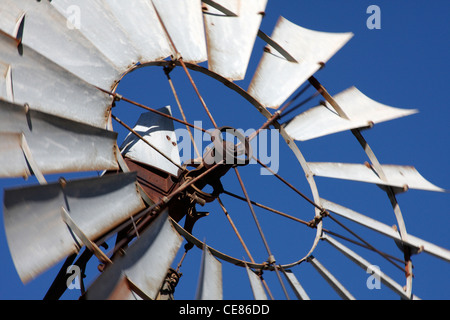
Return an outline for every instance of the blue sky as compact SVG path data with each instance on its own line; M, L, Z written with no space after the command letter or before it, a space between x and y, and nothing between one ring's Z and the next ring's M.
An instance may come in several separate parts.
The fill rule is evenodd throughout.
M420 110L419 114L377 125L363 133L382 164L412 165L428 180L445 189L450 189L448 160L449 156L450 114L447 98L450 44L450 28L448 24L449 2L444 0L424 1L403 1L319 0L313 1L269 0L261 30L270 35L279 15L305 28L331 32L353 32L354 36L345 47L338 52L316 76L332 95L354 86L376 101L395 107ZM408 232L416 236L450 249L449 194L411 190L398 196ZM391 225L396 223L388 198L377 186L317 177L317 182L321 196ZM217 82L202 75L192 72L200 91L219 125L229 125L239 128L258 128L265 120L251 105ZM312 243L314 233L305 227L261 210L255 210L278 263L288 263L304 256ZM271 176L259 176L259 168L254 164L240 170L247 188L252 199L307 220L313 218L313 208ZM148 66L125 77L117 91L127 97L156 108L171 105L175 116L181 118L162 70ZM322 241L313 253L348 289L358 299L397 299L396 295L383 286L380 290L369 290L366 285L367 273ZM8 250L2 220L0 231L0 299L41 299L59 270L57 266L24 286L18 277ZM350 132L345 132L297 144L308 161L321 161L362 163L368 159ZM415 279L413 283L413 292L422 299L450 299L449 263L423 253L413 257ZM213 247L241 259L245 254L216 203L202 209L210 212L210 216L199 221L194 230L197 237ZM263 261L268 258L256 231L247 205L224 196L222 198L256 260ZM291 269L312 299L335 299L339 298L307 262ZM172 77L191 122L202 119L204 128L212 128L181 68L173 71ZM223 262L224 299L251 299L252 295L244 269ZM176 291L176 299L194 299L201 255L200 250L192 249L182 267L183 276ZM309 188L301 168L290 150L281 144L279 174L309 195ZM398 257L403 256L393 241L342 219L345 223L365 239L380 249ZM404 274L375 254L348 244L348 246L375 264L399 283L404 284ZM246 90L261 56L264 43L257 39L246 79L236 83ZM121 102L114 111L117 116L131 125L136 121L141 110ZM381 29L369 30L366 25L368 5L378 5L381 10ZM275 297L285 299L274 274L266 271L265 276ZM225 188L242 195L234 175L231 171L223 180ZM0 182L1 189L26 184L35 184L36 180L5 179ZM325 221L325 227L344 235L349 235L330 221ZM86 284L96 276L96 261L92 262ZM126 133L115 125L119 133L119 146ZM79 293L68 291L64 298L76 298ZM302 108L314 107L320 99L315 99Z

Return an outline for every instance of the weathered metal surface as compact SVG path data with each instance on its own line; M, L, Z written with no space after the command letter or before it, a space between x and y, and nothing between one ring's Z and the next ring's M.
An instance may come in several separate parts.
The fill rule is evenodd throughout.
M223 300L222 268L222 264L212 255L205 243L202 256L201 265L196 294L196 300Z
M216 9L209 5L205 5L206 9L204 11L205 26L208 50L208 68L215 72L230 80L240 80L244 79L254 44L267 2L267 0L226 0L219 3L237 15L238 16L230 16Z
M22 281L27 282L52 266L67 255L77 252L82 244L80 240L70 229L63 220L61 214L61 208L65 209L78 227L90 240L94 240L145 207L137 190L135 172L126 174L113 174L97 178L90 178L50 184L41 186L34 186L5 190L4 203L4 223L9 247L17 271Z
M22 177L26 178L31 175L28 167L27 162L21 147L22 139L22 133L8 133L0 132L0 177Z
M202 10L202 5L200 0L152 0L157 12L160 17L165 28L176 47L176 49L181 55L183 61L195 63L199 63L207 60L207 53Z
M154 149L132 133L129 133L122 144L121 149L124 156L141 163L155 167L177 177L179 168L175 164L181 165L181 163L173 121L165 117L151 112L142 113L133 129L152 145L173 161L173 163L167 159ZM166 114L171 115L170 105L157 110Z
M94 87L38 53L25 45L17 46L15 40L0 33L0 57L1 63L11 65L13 97L14 102L23 104L28 103L31 108L98 127L105 128L107 124L107 113L111 104L112 98L98 90ZM11 100L7 95L0 98Z
M290 62L269 45L265 51L255 74L249 87L248 92L265 107L278 108L289 96L293 94L298 87L317 71L352 37L353 33L334 33L320 32L306 29L296 25L282 17L278 21L271 38L288 52L297 62Z
M117 21L122 27L133 44L140 54L140 62L145 62L163 59L169 56L173 53L166 35L160 23L153 6L150 1L146 0L122 1L124 0L109 0L104 2L111 10Z
M289 135L296 140L304 141L331 134L347 130L371 126L374 124L410 115L418 112L418 110L409 110L390 107L377 102L369 98L354 87L352 87L336 95L334 99L336 102L349 118L348 120L338 115L331 105L327 102L322 105L317 106L302 113L289 122L285 128Z
M294 274L291 270L286 270L282 269L285 276L292 289L299 300L310 300L309 296L308 295L297 279Z
M28 109L24 106L10 103L6 101L0 101L0 134L12 133L23 134L37 168L44 174L66 172L113 170L118 168L115 151L117 133L105 130L33 110ZM27 169L27 164L20 160L20 150L24 147L21 141L17 142L17 136L7 135L2 137L9 142L4 141L0 148L0 176L21 177ZM11 161L11 156L13 156L17 161Z
M23 21L21 33L21 42L47 58L88 82L101 87L110 88L116 78L118 79L123 70L119 70L80 32L73 23L76 18L81 22L83 12L79 4L65 10L71 15L72 19L64 17L47 1L5 0L0 3L0 29L14 38L18 21L22 14L25 14Z
M341 216L380 233L393 239L401 242L401 238L399 232L387 225L381 222L345 207L324 199L321 199L324 208ZM450 250L438 246L409 234L405 243L417 249L420 249L426 252L444 260L450 261Z
M81 33L93 44L97 47L102 54L114 64L117 68L123 72L129 67L133 65L140 60L139 54L131 42L125 31L120 26L119 22L108 7L105 0L55 0L50 3L70 22L78 17L80 20L78 27Z
M11 72L11 67L9 64L3 63L0 60L0 97L4 97L7 99L5 100L13 101L12 83Z
M245 267L246 267L247 274L249 278L250 283L253 294L255 300L267 300L267 296L265 292L261 281L259 277L246 265Z
M415 168L410 166L388 165L381 165L382 168L387 180L382 180L371 166L360 164L336 163L317 163L309 162L308 164L314 175L324 177L357 181L400 188L405 189L416 189L440 192L445 192L445 190L436 186L425 179Z
M165 209L152 223L126 251L126 255L118 256L113 262L93 283L87 291L86 298L94 300L102 300L112 298L111 295L125 277L146 296L153 299L157 296L166 277L168 270L182 243L182 239L173 227L168 218L168 213ZM124 295L114 297L117 299L135 299L128 290Z
M318 272L328 283L336 292L342 299L347 300L355 300L355 299L351 293L328 271L314 256L310 256L307 261L311 263Z
M404 299L411 299L412 297L406 293L402 286L395 281L380 270L373 268L373 264L372 264L353 251L348 248L333 238L328 235L324 234L323 237L326 241L338 250L355 263L365 271L367 272L371 271L373 275L377 277L380 281L397 294Z

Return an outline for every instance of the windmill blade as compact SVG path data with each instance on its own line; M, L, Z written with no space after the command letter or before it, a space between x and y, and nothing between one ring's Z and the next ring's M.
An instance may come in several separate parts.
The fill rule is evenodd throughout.
M200 271L196 296L196 300L223 300L222 270L222 264L211 253L205 243L203 251Z
M124 0L110 0L104 2L111 10L117 21L126 32L127 36L131 40L134 47L138 50L140 57L140 62L147 62L159 60L166 58L173 53L166 35L163 28L160 23L154 8L150 1L146 0L122 1Z
M70 21L76 19L78 14L80 21L78 27L81 33L105 56L120 70L124 72L130 67L135 64L140 60L140 56L138 52L134 47L124 30L120 28L119 23L104 0L58 0L50 2L60 13Z
M286 270L282 269L283 273L285 276L292 289L299 300L310 300L309 296L303 288L294 274L291 270Z
M273 47L268 46L263 55L256 72L248 89L248 93L265 106L271 108L278 108L299 87L338 51L342 47L348 42L353 35L352 33L332 33L309 30L296 25L281 16L270 38L278 44L294 58L298 62L289 62L284 56L280 54Z
M267 0L248 0L244 1L234 0L225 0L220 3L235 14L237 16L230 16L216 9L210 5L205 4L204 14L208 53L208 68L212 71L230 80L240 80L244 79L252 51L267 2Z
M88 290L85 297L92 300L117 299L134 299L133 293L129 290L120 290L123 283L124 278L147 297L153 299L157 296L165 278L168 270L180 247L182 242L182 238L174 228L170 222L168 216L168 210L164 210L140 236L136 241L132 243L123 256L118 256L93 283Z
M381 167L386 177L386 181L381 179L371 166L360 164L336 163L316 163L310 162L308 164L314 175L331 178L357 181L400 188L406 188L440 192L445 192L445 190L436 186L428 181L413 167L409 166L387 165L382 165Z
M21 28L20 41L27 46L91 84L104 88L110 88L123 71L118 69L69 21L72 21L61 14L47 1L9 0L3 0L0 5L0 29L13 38L17 37L17 30ZM81 15L81 8L77 2L77 5L66 9L69 14L73 14L75 19L77 14Z
M177 138L174 129L174 125L172 120L152 112L148 112L141 114L134 128L134 130L153 146L153 148L143 141L133 133L129 133L122 144L121 149L124 156L136 161L142 163L152 166L178 177L178 168L174 163L180 166L181 162L177 143ZM168 115L172 115L170 105L157 110ZM172 160L170 161L161 154L165 155ZM159 150L160 152L156 151L155 148Z
M11 100L6 96L0 97L21 104L27 103L37 110L61 117L70 119L98 127L105 128L107 124L108 112L112 98L56 64L25 45L17 46L16 40L0 33L0 62L10 67L10 87L5 91L14 93ZM9 83L7 78L4 83Z
M255 300L267 300L267 296L264 290L263 286L259 277L246 265L246 269L249 279L253 294Z
M10 251L17 271L22 281L27 282L52 266L67 255L77 252L82 245L81 241L64 221L62 217L62 207L66 210L74 222L88 239L93 240L115 227L145 207L137 190L136 173L110 174L99 178L90 178L57 183L6 190L4 196L4 223Z
M411 299L412 297L407 295L407 294L401 285L396 282L391 278L385 274L380 270L374 269L372 264L333 238L326 234L321 237L334 247L359 266L367 272L372 271L380 280L380 281L397 294L404 299Z
M351 293L332 275L314 256L311 256L306 260L309 261L318 272L338 294L342 299L347 300L355 300L355 299Z
M349 119L342 118L336 113L331 105L327 102L323 105L312 108L300 114L287 124L285 128L286 132L295 140L304 141L335 133L347 130L366 127L378 123L410 115L418 112L418 110L407 110L390 107L377 102L369 98L354 87L352 87L338 94L333 98L345 113Z
M195 63L199 63L207 60L206 38L205 39L201 0L151 0L161 20L162 24L169 36L175 46L174 51L178 51L185 62Z
M450 250L443 248L414 236L408 233L407 239L403 241L398 231L383 223L364 215L342 206L327 200L321 198L321 203L325 209L343 217L366 227L400 242L403 242L408 245L421 250L444 260L450 262Z
M28 167L27 162L34 161L36 165L35 169L43 174L86 171L113 170L118 169L115 151L116 145L117 133L101 129L27 108L27 107L0 100L0 136L2 141L0 145L0 177L18 177L27 176ZM25 139L30 155L25 153L23 139Z
M0 177L23 177L25 178L31 175L28 165L21 146L22 144L23 135L20 133L0 133Z

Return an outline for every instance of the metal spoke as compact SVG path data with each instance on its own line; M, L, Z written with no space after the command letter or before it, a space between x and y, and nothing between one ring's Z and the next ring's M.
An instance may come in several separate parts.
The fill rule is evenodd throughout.
M255 261L252 256L242 237L236 227L227 210L223 204L220 198L218 197L217 199L219 204L227 218L230 224L233 229L250 260L251 262L255 264ZM258 275L265 288L269 295L273 301L273 297L271 292L266 282L262 276L262 272L261 271Z
M275 263L275 258L272 253L263 232L255 212L252 204L245 187L241 177L237 168L235 167L234 169L240 184L245 196L246 200L248 204L254 220L257 226L259 232L262 239L267 252L269 256L268 261L269 265L271 265ZM285 292L287 298L289 299L289 297L286 290L283 282L279 273L279 271L277 267L275 265L274 269L276 273L284 292Z
M176 56L176 60L180 62L181 65L189 79L189 80L195 91L201 103L212 123L216 129L218 128L216 123L209 110L196 85L187 68L181 56L179 51L177 50L176 46L167 29L155 5L152 3L153 7L155 11L159 21L172 47L175 52Z
M366 241L359 236L349 228L340 222L330 214L329 213L328 217L354 236L359 240L362 242L369 248L380 255L395 266L401 270L403 270L403 268L397 264L388 256L384 253L380 251L374 247Z
M197 129L205 133L211 134L207 131L207 130L189 123L154 109L130 99L127 98L119 94L105 90L101 88L97 87L97 89L103 92L112 96L116 102L121 100L134 105L141 108L154 113L161 116L172 120L179 123L183 124L192 128Z
M170 75L171 68L169 67L164 67L164 71L167 78L173 94L179 109L184 121L187 122L187 119L184 112L174 85ZM201 158L201 156L198 149L191 131L189 126L187 125L186 124L186 128L190 136L193 146L198 158Z

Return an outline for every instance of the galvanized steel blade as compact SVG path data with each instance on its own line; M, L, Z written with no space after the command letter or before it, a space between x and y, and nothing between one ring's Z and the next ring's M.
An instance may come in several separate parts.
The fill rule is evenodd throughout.
M130 67L134 65L140 60L140 56L127 34L120 26L119 22L109 8L106 0L53 0L51 3L68 21L78 23L77 27L82 34L105 56L120 70L124 72ZM78 17L79 21L74 21ZM127 13L131 15L132 11Z
M24 147L21 141L17 139L17 135L24 135L32 157L38 169L44 174L67 172L113 170L119 169L116 157L116 145L117 133L105 130L38 111L29 109L25 106L14 104L0 100L0 135L3 141L0 147L0 177L23 177L28 167L20 155L20 150ZM12 157L18 161L11 161Z
M359 266L368 273L373 275L389 288L396 293L403 299L411 299L413 296L408 296L403 287L381 271L379 268L373 267L375 266L363 258L355 252L351 250L330 236L325 234L321 237L324 239L330 244Z
M142 63L164 59L173 54L169 41L160 23L154 8L150 1L146 0L122 1L124 0L110 0L104 3L108 6L122 28L132 42L133 46L138 50L140 57L140 62Z
M4 201L4 217L6 234L11 254L18 273L23 283L27 282L52 266L67 255L77 252L82 245L80 241L62 219L61 212L62 207L67 211L74 222L78 227L90 240L94 240L144 208L145 206L138 192L135 173L109 174L101 177L82 179L39 186L34 186L5 190Z
M202 256L201 265L196 294L196 300L222 300L223 298L222 266L222 265L211 253L208 248L205 243Z
M181 165L181 161L177 144L177 138L174 129L174 125L172 120L152 112L147 112L141 114L134 128L134 130L152 145L173 161L171 162L131 132L127 136L121 146L122 153L124 156L139 162L152 166L176 176L179 169L174 163ZM170 105L157 110L171 116L171 110Z
M376 172L370 165L360 164L339 163L309 162L308 164L314 175L319 176L338 179L350 180L375 184L385 186L385 185L403 189L401 190L411 189L415 189L440 192L445 192L445 190L429 182L412 166L386 165L380 165L386 177L386 180L382 180Z
M3 0L0 4L0 29L14 38L18 23L18 19L23 15L21 35L21 43L27 46L86 81L99 87L110 88L123 71L117 69L108 58L101 53L78 29L78 23L81 23L82 11L80 5L69 7L65 10L71 15L70 20L61 14L47 1L9 0Z
M96 279L87 291L86 295L86 299L99 300L109 299L123 279L125 277L144 294L151 299L155 299L158 294L165 279L169 268L181 245L182 241L181 237L171 224L168 217L168 211L164 210L151 224L130 246L126 251L125 255L119 256L113 260L113 264L107 267L103 273ZM113 298L122 299L135 299L131 292L126 292L121 296L116 296Z
M198 63L208 60L207 53L201 0L151 0L153 3L165 29L167 30L168 36L173 42L176 48L172 48L179 53L185 62Z
M304 141L335 133L347 130L371 126L374 124L410 115L418 112L418 110L411 110L395 108L379 103L369 98L354 87L352 87L340 93L333 97L336 102L350 119L345 119L337 114L331 105L327 102L323 105L316 106L302 113L289 122L286 126L285 129L290 136L296 140Z
M321 198L321 202L324 208L338 215L355 222L391 238L401 243L402 240L398 231L383 223L374 219L330 201ZM438 246L434 244L409 234L408 235L407 239L404 243L418 250L421 250L442 259L450 262L450 250Z
M219 3L237 15L235 16L230 16L216 9L209 5L205 4L204 15L208 52L208 68L212 71L230 80L244 80L250 58L262 19L267 2L267 0L248 0L244 1L236 0L226 0Z
M270 38L277 43L294 58L298 62L291 62L269 45L265 51L247 92L265 107L274 108L278 108L288 97L294 93L296 89L318 70L343 46L348 42L353 35L352 33L336 33L320 32L306 29L296 25L281 16Z
M65 118L103 128L107 126L108 114L112 98L50 60L25 45L18 46L15 40L5 35L0 33L0 63L6 64L11 67L11 72L13 99L9 99L8 95L0 97L21 104L27 103L34 109Z
M31 174L29 167L21 146L23 137L22 133L8 133L0 132L0 177L21 177L28 178Z
M347 300L355 300L355 299L351 293L328 271L314 256L309 256L311 257L308 257L307 261L311 263L318 272L328 283L336 292L342 299Z
M245 267L246 267L247 274L249 278L250 283L253 294L255 300L267 300L267 296L265 292L260 278L246 265Z
M285 276L292 289L299 300L310 300L309 296L301 285L296 277L292 271L293 270L286 270L282 269L283 273Z

